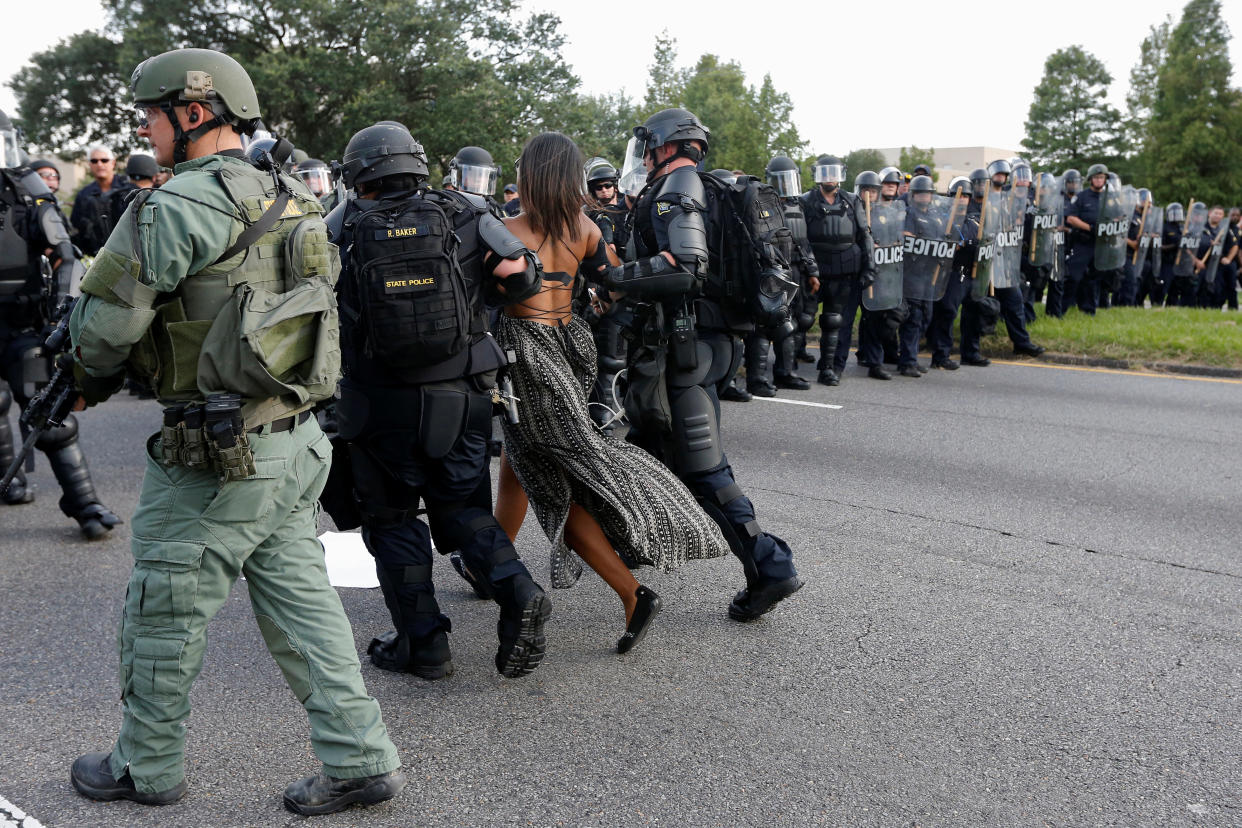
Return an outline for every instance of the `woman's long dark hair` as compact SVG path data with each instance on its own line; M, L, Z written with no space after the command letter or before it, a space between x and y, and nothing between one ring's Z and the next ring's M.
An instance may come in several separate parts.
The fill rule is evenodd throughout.
M526 143L519 159L519 187L522 209L534 232L552 239L577 241L581 234L581 216L586 197L582 153L573 141L559 132L549 131L535 136Z

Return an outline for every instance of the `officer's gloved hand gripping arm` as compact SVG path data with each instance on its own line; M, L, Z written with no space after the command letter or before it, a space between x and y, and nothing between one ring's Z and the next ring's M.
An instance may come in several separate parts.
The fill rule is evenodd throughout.
M543 269L539 259L497 218L489 214L480 215L478 229L480 239L489 251L484 257L484 266L494 278L487 288L488 299L503 304L511 304L525 300L538 293L542 286Z
M704 216L706 197L702 183L693 167L679 167L668 174L653 202L653 228L661 253L613 267L602 273L601 281L612 289L636 298L660 300L682 296L696 290L701 279L705 278L708 262L708 245Z

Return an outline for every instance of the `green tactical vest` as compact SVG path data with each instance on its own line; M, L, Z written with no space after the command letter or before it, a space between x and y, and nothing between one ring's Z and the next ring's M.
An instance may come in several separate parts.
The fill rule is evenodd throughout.
M340 270L339 250L329 242L321 205L294 179L281 175L293 195L277 222L246 250L187 276L173 292L154 299L155 318L140 342L131 351L128 365L166 401L200 401L212 393L240 393L245 403L243 411L248 428L309 408L314 403L333 395L340 375L338 316L334 286ZM280 195L270 173L246 166L226 165L212 172L240 214L253 225ZM245 226L239 221L230 239L235 240ZM131 207L140 222L141 201Z

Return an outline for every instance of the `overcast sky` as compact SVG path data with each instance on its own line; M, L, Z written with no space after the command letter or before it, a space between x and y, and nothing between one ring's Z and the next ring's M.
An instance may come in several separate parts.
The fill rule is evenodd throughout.
M770 72L777 88L793 97L795 124L814 152L843 152L864 147L985 145L1017 150L1024 134L1024 120L1048 53L1077 42L1102 60L1114 77L1110 98L1122 109L1130 69L1149 28L1171 14L1179 20L1183 1L1098 2L1094 0L1045 0L1041 3L983 2L787 0L780 4L697 3L684 0L637 0L603 5L572 0L522 0L526 9L552 12L560 16L568 42L563 55L591 94L622 90L638 100L643 96L655 38L665 28L677 39L681 65L691 65L706 51L740 63L755 86ZM104 14L98 0L53 0L37 4L6 0L4 47L0 51L0 78L5 82L36 52L77 31L103 26ZM1224 15L1232 33L1242 32L1242 0L1224 0ZM17 107L8 85L0 89L0 109L12 113ZM1236 36L1230 46L1236 85L1242 56Z

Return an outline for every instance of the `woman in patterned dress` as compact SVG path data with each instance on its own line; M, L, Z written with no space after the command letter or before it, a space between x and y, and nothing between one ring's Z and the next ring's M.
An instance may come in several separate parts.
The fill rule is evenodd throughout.
M619 596L625 609L626 630L616 647L623 654L639 643L661 606L658 595L638 583L629 569L646 563L669 571L688 559L720 556L729 550L718 529L679 480L646 451L598 432L588 413L587 398L596 374L596 350L589 326L571 311L576 280L618 262L604 243L599 228L581 211L585 197L581 155L575 143L560 133L545 132L529 140L520 157L518 171L523 213L505 220L508 229L539 255L545 269L542 291L524 302L508 306L495 327L499 345L518 354L511 371L519 414L518 425L504 424L505 444L495 518L514 539L526 514L527 497L552 545L552 586L567 587L578 581L584 560Z

